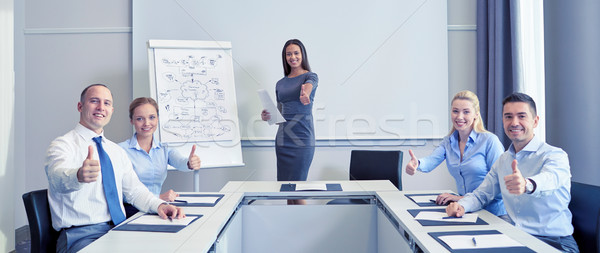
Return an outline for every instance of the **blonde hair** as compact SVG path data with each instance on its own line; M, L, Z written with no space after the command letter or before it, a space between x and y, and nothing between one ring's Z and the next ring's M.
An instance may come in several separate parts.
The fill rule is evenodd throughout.
M470 101L472 104L474 109L477 116L474 120L473 125L473 129L477 132L479 133L488 132L485 128L483 124L483 122L480 111L480 106L478 97L473 92L466 90L456 93L451 102L451 104L456 100L458 99ZM456 130L454 126L454 124L448 135L450 135Z

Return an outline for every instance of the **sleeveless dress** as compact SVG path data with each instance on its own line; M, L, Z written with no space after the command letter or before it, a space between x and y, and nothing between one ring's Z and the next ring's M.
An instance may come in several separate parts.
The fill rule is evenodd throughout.
M292 78L284 77L276 83L276 94L277 102L281 104L281 114L287 121L279 125L275 141L276 154L277 158L277 181L306 181L309 168L312 162L315 149L315 139L312 109L315 94L318 83L318 75L312 72L309 72ZM311 83L313 87L310 97L311 104L304 105L300 102L300 98L301 85L305 83Z

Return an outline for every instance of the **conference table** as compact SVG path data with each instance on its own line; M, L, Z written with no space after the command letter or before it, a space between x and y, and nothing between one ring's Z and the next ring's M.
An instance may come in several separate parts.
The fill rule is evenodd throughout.
M429 194L437 194L451 191L400 191L390 182L386 180L344 181L279 182L271 181L230 181L219 192L185 193L179 194L202 194L223 196L213 207L182 207L187 215L203 215L201 217L176 233L112 230L85 248L80 252L225 252L229 253L248 252L452 252L432 236L437 233L471 233L481 231L496 231L523 245L520 249L531 252L559 252L552 247L484 210L476 212L484 224L472 225L423 225L413 217L413 211L443 210L443 206L421 206L407 196ZM305 184L326 185L328 190L295 191L294 188ZM288 205L288 199L304 199L305 205ZM124 224L144 214L138 213L120 225Z

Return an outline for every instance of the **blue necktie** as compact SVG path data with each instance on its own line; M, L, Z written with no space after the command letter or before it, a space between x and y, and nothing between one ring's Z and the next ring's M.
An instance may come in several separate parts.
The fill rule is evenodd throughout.
M125 216L122 212L115 181L115 177L112 164L110 158L103 148L102 145L102 136L92 138L96 142L100 161L102 177L102 182L106 199L107 201L108 207L113 223L117 225L125 220Z

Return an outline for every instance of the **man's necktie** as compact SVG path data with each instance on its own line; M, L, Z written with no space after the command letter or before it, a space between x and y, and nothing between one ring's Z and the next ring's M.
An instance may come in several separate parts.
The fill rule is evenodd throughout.
M96 143L97 147L100 161L102 177L102 182L106 199L107 201L108 207L113 223L117 225L125 220L125 216L122 212L115 181L115 177L112 164L110 158L103 148L102 143L102 136L92 138Z

